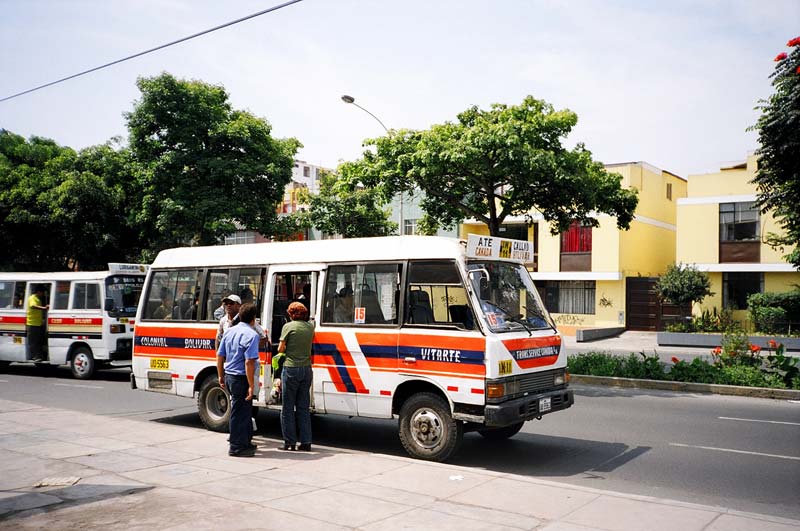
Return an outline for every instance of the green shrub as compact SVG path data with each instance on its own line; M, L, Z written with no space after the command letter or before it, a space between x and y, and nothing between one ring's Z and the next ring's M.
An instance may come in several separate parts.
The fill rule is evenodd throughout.
M794 387L800 383L800 368L798 368L798 358L791 356L785 356L785 346L782 344L777 344L772 340L770 340L770 347L775 347L775 351L770 353L766 359L764 371L781 379L787 387Z
M788 323L794 323L796 324L800 322L800 289L795 289L791 291L780 293L768 292L751 294L747 299L748 309L756 330L760 331L762 326L770 326L772 317L778 314L762 313L763 308L777 308L781 309L786 313L783 321L788 330ZM785 330L780 333L787 333Z
M745 365L720 366L717 383L721 384L741 386L760 387L785 388L786 386L782 379L778 376L762 372L759 368Z
M750 309L750 315L756 331L768 334L784 334L788 333L789 325L786 310L780 307L762 306L758 306Z
M682 382L699 383L715 383L717 379L718 369L713 365L707 361L700 358L695 358L689 363L673 358L674 364L668 375L670 380Z
M607 352L590 352L588 353L582 353L568 357L568 369L570 373L597 376L621 376L622 358L613 355Z

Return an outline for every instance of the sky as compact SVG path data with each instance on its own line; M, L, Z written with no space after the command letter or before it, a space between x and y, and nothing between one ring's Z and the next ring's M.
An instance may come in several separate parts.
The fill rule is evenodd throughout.
M295 158L330 168L361 156L363 139L383 135L382 126L365 112L340 100L347 93L390 128L428 129L431 125L456 120L458 113L474 105L487 109L492 103L519 104L527 94L578 113L578 124L564 143L569 146L581 141L603 163L643 161L684 177L718 170L721 165L742 160L757 147L757 134L746 130L758 120L757 101L770 96L773 59L800 30L800 3L796 0L549 1L527 0L308 0L124 63L0 103L0 127L24 136L44 136L77 150L127 135L124 115L140 96L135 79L166 73L225 86L233 106L267 119L276 138L295 137L304 145ZM175 0L0 0L0 98L169 42L279 4L282 0L242 1Z

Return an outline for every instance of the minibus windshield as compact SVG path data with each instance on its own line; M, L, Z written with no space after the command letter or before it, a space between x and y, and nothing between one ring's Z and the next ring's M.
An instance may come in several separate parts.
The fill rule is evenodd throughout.
M480 300L480 308L484 319L491 331L496 332L529 331L554 328L543 306L528 272L521 264L509 262L479 261L469 261L467 265L470 281Z
M131 317L135 316L140 296L142 292L145 277L138 275L113 275L106 278L106 308L112 317Z

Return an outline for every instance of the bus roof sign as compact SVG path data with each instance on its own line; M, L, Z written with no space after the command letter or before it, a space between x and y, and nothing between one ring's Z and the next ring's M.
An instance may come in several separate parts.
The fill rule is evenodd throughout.
M471 234L468 235L466 256L469 258L489 258L497 260L519 262L533 262L533 249L532 242Z
M113 263L109 263L108 266L110 272L119 273L146 273L149 267L150 266L143 264Z

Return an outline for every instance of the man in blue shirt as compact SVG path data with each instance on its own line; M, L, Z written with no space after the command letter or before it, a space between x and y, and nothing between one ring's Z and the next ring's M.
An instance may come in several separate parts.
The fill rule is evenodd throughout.
M226 330L221 340L217 354L217 369L220 385L223 389L227 388L231 398L231 411L229 424L230 438L229 456L248 457L255 455L256 446L250 443L250 435L253 393L255 388L255 366L259 355L258 351L259 335L254 329L257 310L253 304L243 304L239 312L240 323Z

